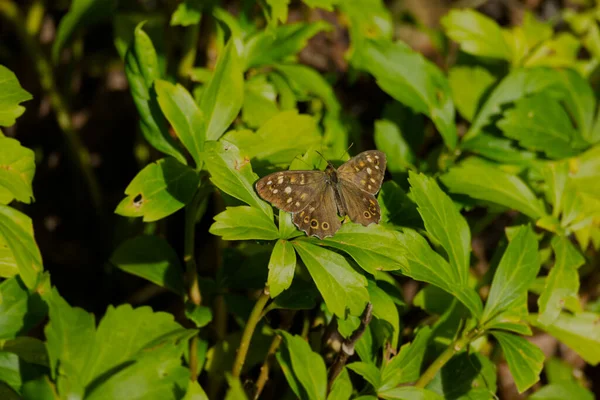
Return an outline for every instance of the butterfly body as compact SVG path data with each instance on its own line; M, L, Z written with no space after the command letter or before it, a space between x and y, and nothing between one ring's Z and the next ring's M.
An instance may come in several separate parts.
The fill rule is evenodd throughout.
M361 153L336 169L330 163L325 171L284 171L273 173L262 178L255 184L258 194L278 208L293 214L293 223L308 235L323 238L332 235L342 226L338 214L343 217L347 215L352 221L366 226L380 221L381 214L375 195L380 189L385 172L386 162L385 154L379 151L373 150Z

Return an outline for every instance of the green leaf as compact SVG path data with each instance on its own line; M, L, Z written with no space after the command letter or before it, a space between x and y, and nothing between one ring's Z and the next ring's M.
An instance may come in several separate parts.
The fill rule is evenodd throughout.
M478 56L508 60L512 57L511 50L506 41L501 27L492 19L478 12L468 9L456 10L451 10L441 21L447 35L454 41L458 43L464 52Z
M250 128L257 128L279 113L279 108L277 104L277 98L278 94L274 85L267 81L266 75L258 75L246 80L244 88L244 102L242 108L242 119Z
M368 382L376 389L380 387L381 383L381 373L379 369L375 364L363 362L354 362L347 365L346 367L356 373L362 377Z
M231 131L224 136L223 140L233 144L252 159L267 161L272 164L289 164L297 156L304 153L306 149L319 143L321 139L315 120L312 116L298 114L297 110L282 111L261 126L256 133L246 130Z
M148 165L138 173L125 190L127 197L120 202L115 211L119 215L131 217L143 217L144 222L156 221L172 214L185 206L193 197L199 182L199 176L194 170L172 158L168 157Z
M500 344L519 393L522 393L536 383L539 379L539 375L543 367L544 358L544 354L539 348L522 337L513 334L494 331L492 333Z
M203 151L206 132L205 122L202 113L196 104L193 98L187 90L179 84L175 85L163 80L155 80L155 87L157 94L157 99L162 111L177 135L186 148L190 153L196 164L198 171L202 166L201 155Z
M551 243L555 256L555 263L546 280L544 290L538 300L539 310L540 313L538 317L539 322L544 325L548 325L554 322L558 317L565 303L572 301L578 304L579 276L577 269L586 262L581 254L571 243L566 237L553 236Z
M353 390L353 386L346 368L344 367L340 373L336 378L327 397L327 400L349 400L352 394Z
M558 101L549 98L543 93L519 99L515 104L515 108L507 111L502 120L498 122L498 126L503 132L505 136L519 141L520 145L533 151L543 151L549 158L560 159L572 156L578 153L576 141L578 134L571 122L571 118Z
M426 387L430 390L435 392L447 399L473 400L478 399L490 399L497 390L497 376L496 365L485 356L477 352L470 353L465 351L454 356L438 372L432 380Z
M539 328L544 330L572 349L584 359L588 364L597 365L600 363L600 330L598 330L598 321L600 321L600 315L592 312L585 312L572 315L567 313L561 313L557 319L550 325L543 325L538 322L536 316L532 315L528 321Z
M135 362L113 374L99 384L94 386L90 392L86 394L86 400L106 400L114 398L120 398L162 400L175 400L181 398L188 385L190 373L188 369L181 366L181 351L172 345L159 348L155 350L146 352L137 358Z
M10 339L14 338L18 335L25 335L46 316L47 308L45 304L37 293L29 293L27 289L19 277L14 277L0 282L0 339ZM4 349L6 352L11 350Z
M59 294L55 287L47 298L50 322L46 326L44 330L47 342L47 349L50 362L52 376L56 377L60 394L64 398L71 396L83 396L86 381L85 377L88 373L87 367L92 355L96 351L94 346L96 338L95 325L95 320L93 315L80 308L71 307Z
M378 395L380 397L387 400L443 400L443 398L434 392L426 389L414 387L396 387L383 392L379 392Z
M424 222L427 231L435 241L439 242L446 252L454 274L454 280L462 285L467 285L469 274L471 236L468 224L451 199L442 191L434 180L422 174L417 174L410 171L409 176L409 182L411 186L411 197L418 206L418 210Z
M197 380L190 380L188 384L188 389L185 396L182 400L209 400L207 395L204 390L200 385Z
M430 283L435 285L454 296L470 310L473 315L477 318L481 315L482 309L481 299L473 289L457 281L449 263L433 250L422 236L410 229L405 229L403 233L399 233L399 243L396 252L402 255L403 260L401 269L402 274L410 277L416 280Z
M350 61L355 67L360 62L366 43L370 38L376 38L391 39L393 35L393 26L391 13L383 0L355 0L353 1L339 1L337 5L340 9L348 18L350 27L349 31L350 37L351 47L347 54Z
M35 171L35 157L33 151L23 146L15 139L4 137L0 137L0 203L4 204L8 204L14 199L26 203L30 203L33 198L32 182Z
M173 13L171 17L170 24L172 26L189 26L199 24L201 19L203 4L203 0L185 0L179 4L177 8Z
M0 340L0 350L16 354L20 359L30 364L40 365L45 367L49 367L49 361L46 349L45 343L38 339L26 336L22 336L14 339L4 340ZM47 309L45 303L43 303L44 317L46 314ZM31 315L27 315L27 319L31 319Z
M277 331L282 336L289 354L292 368L297 381L301 384L308 399L315 400L321 400L326 398L327 388L327 375L324 361L318 353L313 352L309 345L305 340L298 336L294 336L284 331Z
M358 316L363 312L365 305L369 300L367 288L367 279L353 269L343 257L338 254L311 244L304 240L297 240L292 243L313 279L328 307L334 314L343 319L346 315L347 308L351 315Z
M391 121L387 120L377 120L375 123L374 139L377 149L385 152L387 159L387 169L393 174L405 171L412 168L416 158L409 145L403 137L400 127Z
M9 69L0 64L0 126L9 127L13 125L18 117L22 115L25 110L25 107L18 105L22 102L32 99L32 95L26 91L21 87L15 74Z
M573 119L582 137L589 143L594 143L600 140L600 132L594 132L594 121L597 102L593 91L589 82L578 73L570 69L559 69L557 72L561 79L561 85L564 89L563 98L563 102L569 112L569 114Z
M248 399L245 392L241 382L239 378L234 378L229 374L227 372L226 376L229 386L229 388L225 397L225 400L246 400Z
M59 397L56 395L54 385L50 381L47 375L34 380L30 380L23 385L22 390L23 399L28 400L59 400Z
M8 261L9 264L13 264L17 267L22 280L29 289L33 289L36 285L38 280L38 275L43 271L41 254L33 236L33 228L31 219L27 216L12 208L0 204L0 244L4 242L12 256Z
M383 183L382 188L379 194L378 200L381 210L382 219L379 224L390 224L396 227L404 227L423 228L422 218L418 212L416 204L411 200L403 189L395 181L388 181Z
M504 171L481 159L469 158L457 166L450 169L448 173L439 177L452 193L464 194L476 199L483 200L517 210L534 219L540 218L546 214L543 204L520 178Z
M244 153L243 157L239 149L234 145L225 141L213 142L206 142L205 149L207 153L205 159L206 167L210 174L212 183L225 193L242 201L251 206L261 210L272 220L273 216L273 211L271 206L260 198L254 189L254 184L259 178L252 170L249 158Z
M416 112L424 114L431 118L449 148L454 149L457 143L457 134L454 120L455 112L448 81L439 69L432 63L406 45L400 42L393 43L388 40L378 39L380 40L367 39L365 43L359 68L366 70L375 77L380 88L397 100L408 106Z
M233 40L230 40L218 59L213 75L211 79L203 90L199 104L200 108L203 113L207 125L206 136L206 140L216 140L222 135L235 119L241 109L243 102L244 88L243 73L240 59Z
M464 118L468 121L472 121L478 110L482 99L496 79L488 70L477 66L472 67L466 66L455 66L450 69L448 76L449 84L452 91L453 99L457 109ZM467 86L470 90L464 90Z
M595 398L594 394L575 382L562 382L564 383L552 384L543 387L528 397L531 400L562 400L568 398L582 400L594 400Z
M393 348L397 347L400 330L400 323L398 310L391 296L386 293L382 288L378 287L376 282L369 280L368 283L368 289L370 301L373 306L373 315L380 320L389 323L393 330L391 343Z
M110 262L125 272L138 276L181 295L185 292L185 288L183 280L183 268L176 253L166 240L160 237L148 235L144 235L129 239L119 245L110 258Z
M194 304L190 303L186 303L186 307L185 312L186 317L194 323L197 328L201 328L207 325L211 322L213 318L211 308L204 306L198 306Z
M350 223L345 223L336 233L333 237L328 237L321 240L315 239L308 239L314 244L329 246L343 251L350 255L364 270L374 275L379 271L397 270L401 268L402 256L396 250L398 246L398 240L396 232L385 228L377 224L372 224L366 227L360 224Z
M144 23L142 22L135 27L134 37L127 50L125 57L125 71L134 102L140 115L140 128L146 140L156 149L175 158L184 165L187 161L169 134L166 122L160 110L153 87L154 81L160 77L160 68L157 54L150 38L142 29Z
M277 23L275 22L286 23L288 16L288 9L290 0L266 0L267 4L271 7L271 18L270 23L272 22Z
M561 79L556 71L548 68L530 68L528 69L516 69L506 76L487 98L474 119L469 130L463 138L463 142L470 140L481 133L483 128L490 122L493 116L502 112L502 106L523 97L549 89L559 84Z
M269 271L267 284L269 288L271 299L276 297L291 286L296 266L296 255L292 244L288 241L280 239L276 242L271 255L268 267Z
M0 352L0 395L3 395L3 399L7 395L10 400L15 399L19 399L18 392L19 394L23 381L22 377L23 373L19 358L14 354L6 352Z
M512 238L501 259L494 276L482 319L485 322L493 318L504 311L509 310L515 306L522 299L528 288L534 281L540 268L540 264L538 252L538 243L535 234L529 225L525 226L520 226Z
M264 212L257 208L245 206L227 207L226 211L222 212L214 217L215 223L210 227L209 232L214 235L222 236L223 240L273 240L279 238L279 232L272 219L267 216Z
M392 389L403 383L416 381L420 377L421 367L432 331L429 327L425 327L419 330L414 340L410 344L406 344L401 347L400 353L391 359L388 363L383 366L381 374L381 383L377 390L379 395Z
M270 310L275 309L302 310L307 310L315 307L319 293L313 283L304 281L299 279L295 279L290 288L278 295L268 307Z
M75 32L83 27L88 27L110 17L116 9L118 2L117 0L73 0L68 13L61 19L52 48L52 58L56 64L59 60L60 52L72 39Z
M117 367L127 365L134 357L148 353L148 348L152 348L162 342L161 338L166 338L169 334L182 330L181 326L174 321L173 315L163 312L155 312L147 306L134 309L130 305L126 304L117 307L109 306L104 316L100 322L95 337L95 345L91 345L91 353L86 357L87 365L81 372L84 383L88 383L98 379L102 381L105 374ZM69 343L66 351L71 351L72 349ZM60 364L65 363L61 357Z
M512 140L502 137L496 136L492 134L482 132L467 141L462 143L462 150L472 152L503 164L530 165L536 157L535 153L527 151L521 148Z
M272 64L282 61L289 56L296 54L305 47L308 40L313 36L319 32L328 29L330 25L323 21L319 21L314 23L298 23L281 25L273 29L269 29L260 31L248 39L244 49L245 69L249 69Z

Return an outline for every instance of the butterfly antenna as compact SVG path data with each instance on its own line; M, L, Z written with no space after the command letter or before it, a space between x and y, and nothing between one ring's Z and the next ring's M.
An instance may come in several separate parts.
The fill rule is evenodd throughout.
M311 169L313 168L313 165L310 164L301 157L297 155L294 158L295 161L297 159L305 164Z
M315 150L316 153L320 155L323 159L324 160L325 160L327 164L333 168L335 168L329 160L327 160L321 152Z
M346 149L344 153L342 153L341 157L345 156L344 155L344 154L348 154L348 157L349 155L350 157L349 150L353 147L354 143L353 141L347 149Z

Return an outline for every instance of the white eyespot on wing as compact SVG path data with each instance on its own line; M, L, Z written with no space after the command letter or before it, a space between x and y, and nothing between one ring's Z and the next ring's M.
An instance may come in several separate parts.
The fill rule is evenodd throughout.
M289 186L287 186L284 190L284 191L286 194L290 194L292 192L292 188Z
M291 198L293 197L289 197L286 202L289 203L291 203L293 199Z
M273 194L277 194L278 193L278 189L274 189L273 192Z
M277 183L280 184L282 184L284 179L283 176L280 176L278 179Z
M267 183L267 185L271 185L272 184L272 180L269 180Z
M367 168L366 170L369 175L372 173L372 169L368 167Z

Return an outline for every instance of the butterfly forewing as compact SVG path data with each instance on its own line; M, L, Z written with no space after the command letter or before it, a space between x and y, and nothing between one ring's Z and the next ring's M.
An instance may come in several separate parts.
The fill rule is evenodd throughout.
M341 223L338 217L333 186L327 185L325 189L311 201L305 209L300 212L293 215L293 221L295 225L309 236L316 236L322 239L328 236L332 236L341 227Z
M338 179L352 183L358 188L373 195L377 193L381 187L385 172L386 164L386 157L383 152L375 150L371 150L360 153L342 165L337 170Z
M317 196L324 192L327 186L325 173L321 171L283 171L268 175L260 179L256 184L256 188L259 195L264 199L283 211L295 213L302 211Z
M372 223L379 223L381 216L379 205L374 195L358 189L352 183L345 181L340 181L337 187L340 195L341 204L344 209L343 214L347 214L351 221L367 226Z

